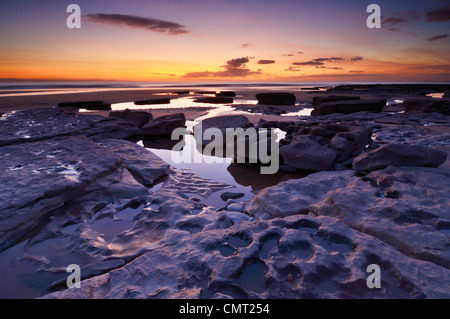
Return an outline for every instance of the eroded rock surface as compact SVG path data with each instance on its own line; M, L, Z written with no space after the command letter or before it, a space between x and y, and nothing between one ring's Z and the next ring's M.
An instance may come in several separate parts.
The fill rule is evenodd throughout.
M444 150L450 146L449 119L443 114L402 114L359 112L348 115L342 114L325 115L319 118L303 118L296 122L262 122L261 126L284 129L288 135L281 144L288 146L299 138L306 138L334 153L333 170L338 163L343 170L313 173L304 178L290 180L260 191L250 202L228 199L225 206L217 210L201 202L215 192L233 191L231 185L201 177L191 172L172 168L136 143L114 139L128 137L140 130L130 122L48 109L5 114L0 119L0 157L2 196L0 207L0 270L4 284L0 288L0 297L10 296L12 286L17 296L52 298L449 298L450 259L449 172L445 163L436 168L412 166L391 166L367 172L353 170L346 164L361 152L373 152L389 143ZM66 289L67 264L80 264L82 280L80 289ZM368 289L366 267L375 263L381 267L381 289ZM162 130L164 121L184 123L184 117L164 118L153 129ZM248 120L242 118L242 125L248 128Z
M134 196L148 192L136 182L129 185L121 183L124 166L120 158L86 137L68 137L61 139L54 139L38 142L0 147L0 165L2 172L0 179L2 187L2 200L0 204L0 250L4 250L14 243L18 238L38 225L44 219L54 212L73 201L80 201L84 195L93 196L96 192L99 196L98 201L108 199L121 191L125 197L131 192Z
M329 192L341 187L345 187L351 180L355 179L355 175L353 171L348 170L339 172L319 172L300 179L293 179L265 189L258 193L248 205L247 210L250 215L258 218L267 219L278 217L284 217L299 214L307 214L309 205L325 199Z
M170 136L175 128L184 128L186 120L184 113L177 113L161 116L150 121L142 127L141 134L148 137L157 136Z
M127 138L140 133L139 129L130 122L114 118L106 118L102 116L80 114L60 109L32 109L5 114L0 119L0 146L42 140L56 137L69 136L86 136L97 141L104 138Z
M351 227L360 231L374 236L396 248L404 254L411 257L433 262L446 268L450 268L450 240L448 236L450 213L450 206L446 193L450 186L450 171L429 168L390 167L384 170L376 171L364 177L357 179L345 187L331 192L324 201L311 205L310 209L314 213L320 215L338 216Z
M101 141L100 145L104 146L110 151L114 153L121 158L127 168L135 177L141 183L146 186L152 186L155 181L169 174L170 165L163 161L156 155L135 143L123 140L111 139Z
M403 166L416 166L437 167L444 163L448 153L423 146L398 144L390 143L391 144L386 144L374 150L362 154L353 160L353 169L358 170L369 171L387 167L392 165Z
M446 100L438 100L438 101L430 99L417 99L413 100L407 100L403 102L403 105L405 112L424 113L438 112L446 115L450 115L450 101Z
M375 237L397 249L407 256L435 263L445 268L450 268L450 240L448 236L450 225L450 205L447 194L450 186L450 170L420 167L389 167L383 170L377 170L365 176L359 177L350 171L317 173L302 179L288 181L264 190L253 199L248 208L249 213L257 217L269 218L299 214L308 214L332 216L342 220L352 228Z
M241 128L245 130L250 127L253 127L253 124L249 121L247 117L243 115L226 115L224 116L220 116L209 118L203 120L199 123L194 126L194 130L199 132L196 134L201 134L200 140L202 144L207 145L212 142L211 140L203 139L205 131L209 129L217 129L221 132L223 137L220 144L226 143L226 132L227 128L232 129L236 129ZM212 139L214 141L215 135Z
M298 136L288 145L282 146L279 151L284 163L290 166L298 169L319 171L332 169L331 168L336 158L336 152L326 146L320 144L307 136Z
M123 266L104 274L83 281L80 289L69 289L48 294L43 298L424 298L442 298L448 296L448 270L431 262L411 259L374 237L354 230L338 219L329 217L291 216L284 219L245 221L227 227L226 218L221 214L215 219L224 221L210 228L206 215L186 216L179 220L172 231L167 231L159 242L148 245L146 251ZM378 263L382 270L381 289L371 290L366 287L366 271L368 264ZM193 234L179 227L207 224L200 232ZM152 218L150 214L143 218Z
M280 143L280 154L284 164L297 169L318 171L329 170L336 167L336 164L342 163L360 154L361 152L372 144L371 136L373 131L371 125L356 125L350 122L345 122L337 124L332 124L327 122L305 121L304 122L279 125L275 123L261 123L263 127L278 127L286 131L286 136Z

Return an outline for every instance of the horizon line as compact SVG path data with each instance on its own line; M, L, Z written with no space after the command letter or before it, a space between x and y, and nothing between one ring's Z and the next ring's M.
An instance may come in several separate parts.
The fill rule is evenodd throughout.
M0 78L0 83L11 82L18 82L16 83L25 82L115 82L124 83L122 82L139 83L145 82L148 83L212 83L216 82L223 83L238 83L242 82L251 83L274 83L297 82L303 82L307 83L310 82L314 83L323 82L342 82L353 83L357 82L359 83L363 82L378 83L415 83L419 82L450 83L450 79L445 81L425 80L373 80L347 80L349 79L341 80L292 80L183 80L179 81L171 80L129 80L95 79L56 79L34 78Z

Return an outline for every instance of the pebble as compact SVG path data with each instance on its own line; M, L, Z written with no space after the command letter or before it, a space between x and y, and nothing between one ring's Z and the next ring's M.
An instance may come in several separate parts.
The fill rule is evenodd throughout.
M236 192L224 192L220 194L220 196L222 199L222 200L226 201L230 199L237 199L245 196L245 194L244 193Z
M244 209L243 208L240 204L234 203L231 204L227 206L227 210L231 211L242 212L243 212Z
M226 204L229 205L235 203L236 203L236 201L232 199L230 199L226 201Z

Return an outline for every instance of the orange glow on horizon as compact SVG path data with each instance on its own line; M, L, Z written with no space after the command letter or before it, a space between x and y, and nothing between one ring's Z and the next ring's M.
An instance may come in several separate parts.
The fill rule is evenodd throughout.
M244 12L233 10L234 6L246 5L240 2L232 4L228 1L223 4L221 11L211 7L210 15L206 15L200 10L179 7L178 15L169 16L187 27L187 32L175 36L142 29L84 21L81 29L71 30L65 27L64 15L50 19L45 13L37 14L35 21L10 21L7 28L0 29L3 42L0 46L0 79L81 80L188 82L197 81L401 81L450 81L450 66L448 62L449 40L427 41L425 36L385 30L369 30L365 25L365 13L349 7L344 11L346 20L338 20L339 14L331 10L323 12L310 3L301 3L319 16L324 15L321 20L311 13L299 20L285 19L284 14L290 14L278 6L265 4L267 12L259 12L261 16L250 10ZM174 14L174 8L160 4L164 12ZM142 2L142 13L151 7L147 2ZM88 4L82 6L89 13Z

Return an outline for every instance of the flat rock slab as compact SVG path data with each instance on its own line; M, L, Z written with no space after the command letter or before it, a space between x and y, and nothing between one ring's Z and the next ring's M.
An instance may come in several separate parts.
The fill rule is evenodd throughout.
M140 128L146 124L153 119L153 117L151 113L144 111L139 111L126 109L123 111L114 111L109 113L109 117L112 117L121 119L126 120L132 123L136 126Z
M291 180L263 190L252 200L247 209L250 215L262 218L269 218L310 213L335 217L342 220L350 227L373 236L397 249L409 257L432 262L446 268L450 268L450 240L448 236L450 229L450 204L448 193L450 186L450 170L421 167L392 167L375 171L365 176L357 177L352 171L332 172L320 172L298 180Z
M201 135L200 139L202 144L207 145L212 142L211 140L203 139L203 135L205 131L211 128L220 130L223 135L222 143L226 143L226 137L225 139L227 129L235 129L239 128L246 129L253 126L246 116L242 115L226 115L224 116L218 116L202 120L202 121L194 126L194 134Z
M278 217L284 217L297 214L307 214L309 205L325 199L329 192L341 187L345 187L348 183L356 178L353 171L347 170L339 172L319 172L300 179L293 179L265 189L258 193L247 206L247 210L251 216L259 218L268 219Z
M321 103L314 108L321 113L320 114L342 113L347 114L354 113L363 111L376 112L381 112L386 104L386 100L382 99L374 99L370 100L348 100L329 102Z
M272 105L256 104L252 105L248 104L234 104L231 106L237 110L242 111L249 113L259 113L275 115L279 115L291 112L297 112L300 110L299 106L293 105Z
M134 135L139 134L139 129L130 122L114 118L106 118L102 116L79 114L71 112L67 112L62 109L33 109L7 113L0 118L0 146L41 140L53 138L59 136L86 136L95 140L99 140L105 138L127 138Z
M211 97L204 97L196 99L192 102L198 103L202 103L221 104L229 104L233 103L233 99L234 98L225 96L219 95L221 96Z
M276 92L272 93L259 93L255 95L256 99L258 100L258 104L275 105L295 105L296 101L296 97L294 94L287 92Z
M283 146L278 150L285 164L298 169L318 171L326 170L330 170L336 158L337 154L334 150L320 144L306 136L298 136L291 144Z
M170 136L175 129L180 128L184 128L186 120L184 113L177 113L173 114L166 115L153 119L143 126L141 132L142 135L150 137L159 136Z
M330 95L332 96L317 96L312 98L312 106L316 109L323 103L332 102L354 100L360 100L360 97L358 96L336 96Z
M147 105L170 104L170 98L156 98L152 99L142 100L136 101L133 103L136 105Z
M201 121L201 125L202 133L206 130L210 128L217 128L224 132L225 134L226 128L245 128L253 126L246 116L242 115L227 115L223 116L218 116L210 118L205 119ZM195 126L200 128L200 123Z
M236 97L236 93L232 91L219 91L221 92L217 92L214 94L218 97Z
M135 143L123 140L111 139L107 140L103 140L100 144L121 158L124 162L127 169L132 173L134 177L144 185L149 186L153 185L155 181L169 174L170 165L165 162L152 152L143 147L138 145Z
M226 201L230 199L237 199L245 196L245 194L244 193L236 192L224 192L220 194L221 199L225 201Z
M62 139L56 139L39 142L0 147L0 166L2 170L0 180L2 199L0 203L0 250L5 249L24 232L30 230L53 211L61 207L71 199L75 199L87 192L86 188L97 180L120 170L122 164L120 158L114 154L107 151L88 138L84 137L69 137ZM119 182L120 176L113 176L111 182Z
M421 113L425 113L438 112L446 115L450 115L450 100L440 99L436 100L430 99L416 99L414 100L407 100L403 102L403 105L405 112Z
M80 102L62 102L58 104L58 107L66 107L77 108L81 108L89 110L111 110L111 104L104 103L103 101L84 101Z
M390 166L418 166L437 167L444 163L448 153L424 146L416 145L392 144L386 144L374 150L362 154L353 160L353 168L356 170L370 171L383 168Z

